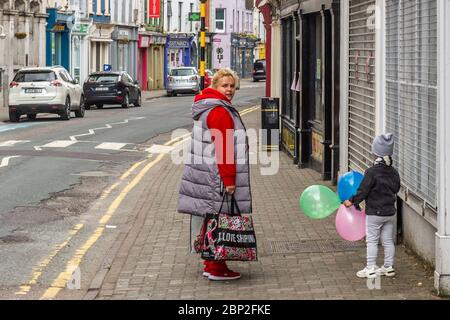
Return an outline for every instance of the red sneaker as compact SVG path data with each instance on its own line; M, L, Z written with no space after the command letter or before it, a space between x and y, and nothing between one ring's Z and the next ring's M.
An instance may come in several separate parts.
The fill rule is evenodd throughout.
M218 281L238 280L241 276L241 274L240 273L229 270L230 271L211 271L209 276L208 277L209 280Z
M209 280L220 281L235 280L240 278L241 274L237 272L235 272L229 269L228 268L224 260L220 262L217 262L214 266L214 268L211 264L211 268L209 270L209 274L208 278Z
M203 264L204 264L204 270L202 275L205 277L209 277L210 273L211 265L211 261L205 260Z
M212 270L219 271L228 271L225 261L214 261L206 260L203 262L204 266L204 270L202 275L205 277L209 277L210 274Z

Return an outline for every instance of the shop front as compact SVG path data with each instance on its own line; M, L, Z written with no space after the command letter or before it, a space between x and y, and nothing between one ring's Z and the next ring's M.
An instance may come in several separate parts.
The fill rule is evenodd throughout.
M256 40L245 36L233 33L231 36L231 68L242 78L251 78L252 74L254 58L254 51L256 44Z
M73 25L74 18L72 14L58 12L56 8L51 8L47 9L48 16L47 20L46 37L46 66L59 65L64 66L67 70L71 70L70 60L71 54L71 28Z
M111 54L112 64L113 70L121 71L125 71L129 74L135 79L137 75L137 62L136 64L137 50L138 32L137 28L129 28L125 27L117 26L112 34Z
M75 24L72 30L71 39L72 37L71 46L72 50L71 59L72 59L71 64L72 69L70 70L72 77L80 83L82 83L87 79L89 71L89 64L87 63L89 55L89 43L88 36L90 25L89 21L85 23L79 23Z
M173 68L185 66L194 66L191 59L194 35L188 34L170 34L167 36L167 40L165 48L165 69L164 73L165 83L165 87L167 84L167 77L170 69Z
M164 49L166 42L166 37L161 34L140 34L138 44L139 49L138 60L141 67L138 71L138 79L142 90L159 90L164 89Z
M283 70L281 127L283 147L294 159L301 168L309 167L321 173L323 179L337 181L339 152L339 23L339 1L326 0L322 1L310 1L302 2L295 10L282 9L282 60Z
M94 23L91 27L90 34L90 72L103 71L103 66L106 64L111 64L111 44L113 41L111 38L113 30L113 25L109 24L98 23Z

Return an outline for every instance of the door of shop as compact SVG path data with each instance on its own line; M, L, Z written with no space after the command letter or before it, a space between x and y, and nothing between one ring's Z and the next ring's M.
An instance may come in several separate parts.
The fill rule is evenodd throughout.
M303 101L303 107L310 109L304 113L307 117L307 126L310 134L308 144L311 147L303 149L309 153L307 156L310 167L320 172L324 180L329 180L331 177L331 136L332 124L331 117L332 73L331 26L325 18L326 11L321 13L315 13L304 16L305 24L308 28L304 34L304 48L309 51L309 58L303 60L305 71L303 77L304 84Z

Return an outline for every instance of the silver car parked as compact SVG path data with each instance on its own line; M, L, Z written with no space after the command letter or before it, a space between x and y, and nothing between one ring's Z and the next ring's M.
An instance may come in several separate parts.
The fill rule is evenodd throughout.
M179 93L193 93L197 94L200 90L200 77L198 72L195 67L179 67L171 69L168 78L168 84L166 90L168 96L175 96Z

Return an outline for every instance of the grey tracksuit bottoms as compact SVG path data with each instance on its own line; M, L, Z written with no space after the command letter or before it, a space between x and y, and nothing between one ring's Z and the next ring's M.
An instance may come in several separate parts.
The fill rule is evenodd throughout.
M384 267L394 266L395 248L394 238L396 231L396 216L388 216L388 217L367 215L366 223L366 232L367 254L367 266L370 267L377 265L378 245L381 238L381 243L384 249Z

